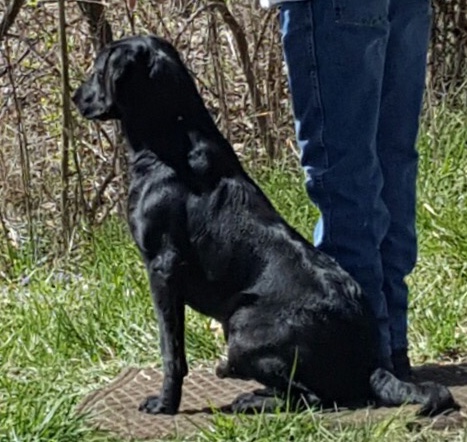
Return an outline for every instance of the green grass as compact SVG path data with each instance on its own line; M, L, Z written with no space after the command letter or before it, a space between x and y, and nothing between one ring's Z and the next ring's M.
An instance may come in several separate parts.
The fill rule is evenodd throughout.
M137 252L128 235L125 223L114 218L94 234L94 238L84 241L71 258L52 261L45 260L32 262L27 251L15 251L9 259L11 265L10 280L0 284L0 442L29 441L114 441L110 437L90 431L74 414L74 405L90 390L107 382L124 367L130 365L160 365L161 361L157 346L157 332L145 273ZM414 274L410 277L411 295L410 325L411 355L416 363L454 354L467 354L467 148L467 128L465 115L444 111L432 116L431 123L422 133L419 145L421 156L419 182L418 224L420 240L420 259ZM240 426L227 416L216 415L214 429L200 431L195 440L204 441L387 441L466 441L463 431L445 434L429 430L407 431L405 417L395 412L393 419L380 423L330 428L315 414L243 418ZM278 163L274 168L255 170L255 176L284 217L309 239L316 214L303 189L303 175L297 167ZM222 352L223 341L210 331L209 321L190 310L187 327L187 353L191 366L213 360ZM7 256L7 251L2 249L0 255Z

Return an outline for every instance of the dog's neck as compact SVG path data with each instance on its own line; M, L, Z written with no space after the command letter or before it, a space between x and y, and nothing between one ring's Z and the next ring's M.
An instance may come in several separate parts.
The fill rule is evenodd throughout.
M148 152L150 158L155 156L160 160L187 177L192 176L198 184L206 184L208 188L224 176L243 175L247 177L231 145L224 137L217 127L194 85L184 92L183 106L177 104L175 96L171 104L176 105L171 108L162 109L155 103L150 103L128 112L122 120L122 126L129 145L131 158L141 158L144 152Z
M216 143L219 149L226 150L232 150L230 145L219 130L205 106L200 95L196 92L190 94L191 98L180 112L166 114L154 105L154 109L147 107L129 111L121 120L124 134L128 142L130 151L136 153L144 150L150 151L163 158L174 154L181 149L187 154L187 147L183 141L189 132L197 131L207 138Z
M177 161L177 158L182 154L181 150L184 150L183 141L183 129L177 119L174 121L146 121L136 118L129 118L122 121L122 126L125 137L127 139L129 152L131 156L137 155L138 156L145 152L151 152L156 155L163 161L170 162Z

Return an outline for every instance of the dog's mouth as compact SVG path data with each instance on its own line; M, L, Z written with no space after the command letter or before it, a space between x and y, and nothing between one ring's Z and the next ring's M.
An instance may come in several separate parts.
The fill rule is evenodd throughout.
M121 118L117 110L114 106L106 106L104 102L97 100L94 94L87 94L83 93L83 89L80 87L75 92L72 97L73 102L82 116L89 120L106 121Z
M96 109L86 108L80 111L84 118L94 121L107 121L112 120L119 119L119 115L116 111L112 109L108 110L104 109Z

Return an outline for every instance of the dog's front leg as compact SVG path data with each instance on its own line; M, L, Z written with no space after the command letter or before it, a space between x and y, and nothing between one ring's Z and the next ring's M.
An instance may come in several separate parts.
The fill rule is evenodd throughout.
M184 302L180 287L182 287L179 256L174 248L168 248L146 264L149 276L153 300L158 319L161 351L163 360L164 378L161 393L157 396L148 396L140 406L140 410L152 414L176 414L180 405L183 380L188 371L185 355L184 340Z

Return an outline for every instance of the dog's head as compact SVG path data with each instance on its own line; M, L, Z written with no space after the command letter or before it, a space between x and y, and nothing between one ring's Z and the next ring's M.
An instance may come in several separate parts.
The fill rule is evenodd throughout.
M82 115L87 119L96 120L124 119L128 115L150 115L156 119L158 112L166 118L171 116L175 117L179 110L179 98L183 93L183 89L190 85L191 78L183 65L177 52L171 44L161 38L153 36L139 36L126 38L112 43L106 47L98 54L90 77L78 88L73 96L73 101Z

